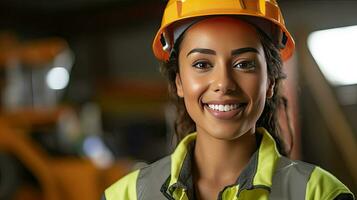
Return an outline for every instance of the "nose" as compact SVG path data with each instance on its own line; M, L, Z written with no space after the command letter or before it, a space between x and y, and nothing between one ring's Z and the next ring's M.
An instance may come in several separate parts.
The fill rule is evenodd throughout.
M217 92L223 94L231 94L237 91L237 84L234 78L234 75L230 65L224 64L226 65L216 66L215 72L212 75L212 88L214 92Z

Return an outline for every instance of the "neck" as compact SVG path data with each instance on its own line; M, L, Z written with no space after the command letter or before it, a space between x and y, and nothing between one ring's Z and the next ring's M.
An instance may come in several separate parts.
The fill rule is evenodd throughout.
M196 172L197 178L203 180L212 181L218 183L233 184L249 161L252 155L255 151L257 147L256 142L256 138L254 133L247 133L233 140L228 140L218 139L213 137L206 133L197 131L197 137L196 144L194 152L194 167Z

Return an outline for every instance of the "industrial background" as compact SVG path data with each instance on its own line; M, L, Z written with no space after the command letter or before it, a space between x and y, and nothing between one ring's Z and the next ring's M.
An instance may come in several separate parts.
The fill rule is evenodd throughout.
M154 161L169 153L175 144L172 140L174 109L168 100L166 81L159 73L159 66L151 50L152 39L160 25L160 19L166 1L156 0L1 0L0 5L0 193L0 200L16 200L99 199L103 190L117 179L135 168ZM356 195L357 186L357 39L357 1L331 0L279 0L289 30L295 38L297 47L295 56L284 65L288 77L285 83L285 93L289 100L289 112L295 132L291 157L319 165L341 179ZM339 36L327 38L314 31L335 29L348 26L355 37ZM332 75L341 74L343 81L329 77L322 67L324 63L334 64ZM321 58L335 58L335 61L320 61ZM322 56L326 49L333 56ZM287 144L292 138L285 134ZM317 47L317 51L313 51L315 45L326 45Z

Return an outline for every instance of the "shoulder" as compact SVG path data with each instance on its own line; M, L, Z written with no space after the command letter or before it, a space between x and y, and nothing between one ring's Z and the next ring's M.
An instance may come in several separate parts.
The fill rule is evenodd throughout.
M292 199L321 200L319 199L328 200L352 200L354 199L353 195L346 186L330 173L317 166L301 161L291 160L285 157L280 157L273 180L272 194L277 195L284 194L284 191L291 191L288 193L295 198L288 197L282 199ZM296 198L297 196L301 196L301 198Z
M337 178L327 171L317 166L316 166L312 172L309 179L307 187L306 195L307 199L321 199L332 200L343 194L346 194L346 198L340 198L343 199L354 199L353 195L349 189L340 181Z
M171 162L170 156L167 156L147 166L132 172L125 176L120 179L108 188L105 191L105 200L128 199L141 199L140 196L154 188L160 188L163 183L169 175L170 172Z
M140 170L139 178L148 178L152 176L155 176L157 179L157 175L163 174L165 172L166 175L170 170L171 168L171 156L167 156L141 169Z
M128 174L113 184L108 188L105 191L105 198L106 200L125 199L136 199L136 181L140 171L139 169Z

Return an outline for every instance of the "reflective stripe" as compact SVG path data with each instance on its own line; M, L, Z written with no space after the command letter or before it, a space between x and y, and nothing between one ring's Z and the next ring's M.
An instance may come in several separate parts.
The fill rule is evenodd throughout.
M171 163L171 158L172 157L168 156L164 158L140 170L139 176L138 177L136 189L137 189L137 194L138 200L150 200L148 199L162 200L167 199L160 191L161 186L170 175Z
M287 200L285 199L294 200L303 200L305 199L307 183L308 183L310 176L315 167L315 166L299 161L293 161L283 156L279 159L277 168L273 177L273 182L269 199L274 200Z

